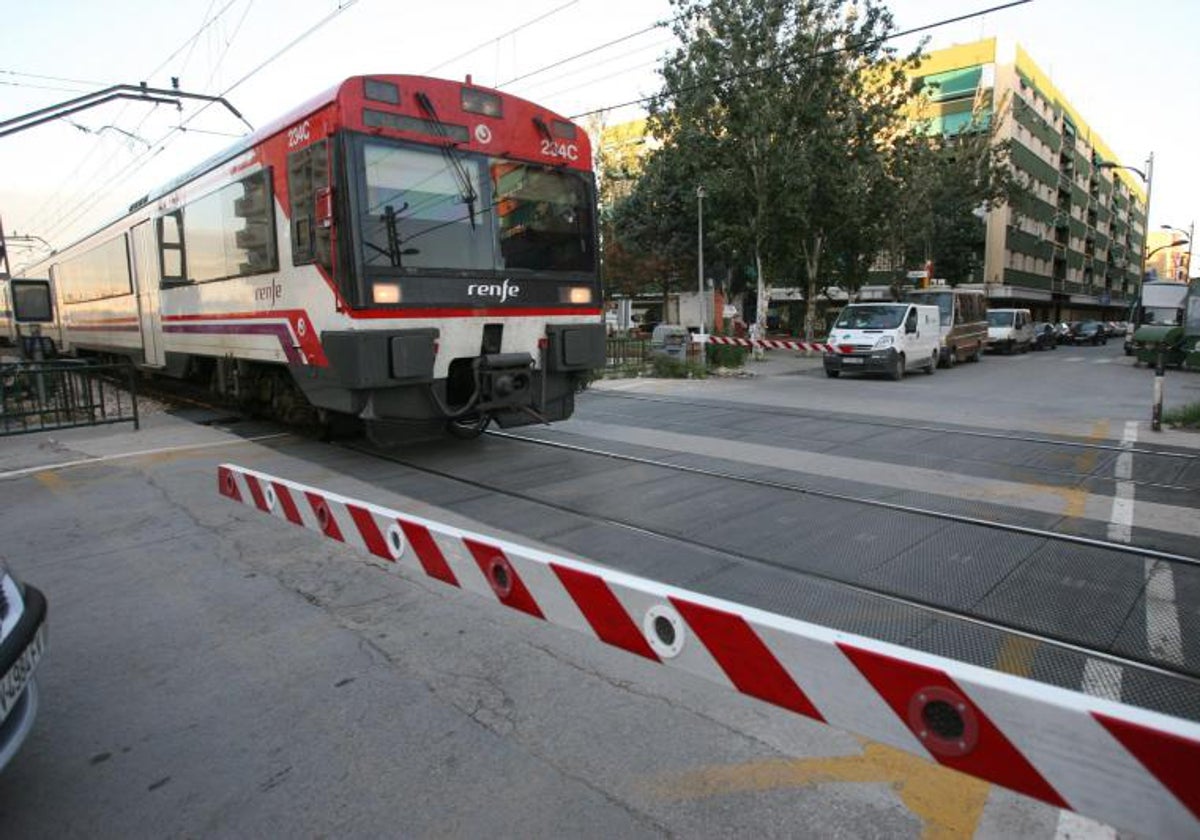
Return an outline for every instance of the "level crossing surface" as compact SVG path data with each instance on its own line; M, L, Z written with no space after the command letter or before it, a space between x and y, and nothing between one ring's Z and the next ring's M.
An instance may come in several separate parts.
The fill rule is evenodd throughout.
M148 734L136 719L150 710L134 702L119 718L123 744L103 744L63 699L48 692L47 720L59 720L59 744L36 739L27 761L51 787L69 791L77 816L138 832L86 793L95 784L115 801L132 768L145 782L137 804L171 825L263 826L282 819L289 790L307 798L322 784L334 792L316 797L341 817L316 817L316 824L365 830L387 824L380 802L382 779L418 796L429 810L406 817L417 830L436 824L430 810L455 815L455 825L483 829L489 819L450 804L467 790L486 803L509 796L491 815L491 825L514 827L521 814L542 831L577 825L564 812L634 835L700 832L724 821L771 836L793 836L797 819L823 833L908 835L945 824L977 836L1055 836L1061 818L1054 810L937 769L932 776L884 748L778 718L765 707L740 705L691 681L682 684L465 600L378 572L333 549L274 531L212 499L215 465L226 460L381 502L414 504L428 515L577 553L729 597L758 597L771 606L948 656L1165 710L1188 703L1161 689L1162 674L989 626L967 625L797 569L743 560L766 546L782 557L815 556L832 571L867 568L861 557L901 533L909 550L940 545L960 523L942 523L928 534L896 512L878 509L871 517L877 537L832 544L835 527L855 519L837 499L765 498L699 474L677 476L651 464L590 457L505 438L484 438L472 450L444 443L386 457L277 434L277 429L174 426L173 438L71 435L36 440L15 459L3 489L19 520L6 519L5 538L29 579L41 562L64 611L62 666L50 689L87 677L106 699L133 702L123 683L176 690L207 686ZM711 433L697 452L640 436L660 425L612 415L596 394L581 397L581 420L637 439L604 441L592 428L563 426L562 435L643 457L729 470L736 463ZM1060 514L971 499L971 512L1031 526L1059 525L1100 540L1088 517ZM967 598L953 566L930 564L923 582L897 575L897 590ZM369 768L375 779L354 793L312 762L308 747ZM0 812L0 821L17 827L46 826L54 795L15 796L28 809ZM224 681L242 705L278 709L274 726L259 713L233 717L226 732L212 732ZM341 706L343 694L354 698L345 714L367 723L378 743L359 737L339 748L345 717L316 725L322 709ZM875 491L875 497L953 509L962 500L913 488ZM1003 534L976 547L980 559L1012 569L1003 549L1032 538ZM240 664L210 653L194 668L176 670L167 663L214 640ZM228 779L206 782L168 756L172 752L228 769ZM438 758L418 762L427 779L387 763L417 743ZM307 658L296 659L279 622L307 640L330 634ZM138 631L168 626L177 607L185 612L160 653ZM470 773L456 769L495 739L501 758ZM820 485L869 497L869 481L819 476ZM516 793L482 777L503 767L530 780ZM802 552L814 518L828 536L826 552ZM430 694L394 692L398 663ZM1195 648L1186 613L1175 611L1186 665ZM1174 573L1174 602L1196 603L1188 578ZM813 777L868 780L856 795L833 781L811 788ZM763 515L804 517L791 531L767 528ZM122 628L117 654L96 635L97 627ZM470 744L454 735L456 715L484 740ZM306 745L287 742L288 718L312 736ZM295 701L279 697L313 675L323 675ZM1140 653L1119 631L1108 640L1125 656ZM897 544L884 566L915 569L907 560ZM1161 601L1153 585L1130 574L1128 585ZM758 476L798 472L774 462L753 470ZM1170 649L1144 628L1142 646ZM774 440L776 460L799 447ZM921 784L943 807L921 806ZM110 614L115 607L137 620L129 627ZM255 605L266 605L269 622L251 618ZM90 604L98 578L106 604ZM49 471L37 464L91 462ZM973 464L973 478L988 478L986 465ZM354 674L328 662L355 663ZM586 498L583 513L565 509ZM159 596L148 602L139 584Z

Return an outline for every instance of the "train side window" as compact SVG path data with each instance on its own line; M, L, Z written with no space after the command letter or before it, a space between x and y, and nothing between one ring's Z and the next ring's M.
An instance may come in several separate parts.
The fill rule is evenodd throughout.
M183 210L177 210L157 219L157 231L159 250L161 286L168 286L187 282L185 248L182 234L183 226Z
M294 266L317 263L328 270L331 269L331 221L329 217L329 175L327 141L321 140L290 154L288 160L288 184L291 218L292 260ZM318 197L323 197L326 206L322 207Z

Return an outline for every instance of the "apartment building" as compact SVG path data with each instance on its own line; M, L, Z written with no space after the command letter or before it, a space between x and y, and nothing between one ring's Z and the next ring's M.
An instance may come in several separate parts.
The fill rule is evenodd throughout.
M951 134L971 126L973 113L986 125L996 125L996 140L1010 143L1011 163L1025 189L1019 199L987 213L980 271L973 278L946 278L952 282L971 281L982 284L993 304L1029 306L1038 318L1068 320L1086 317L1119 317L1137 295L1146 230L1146 194L1139 176L1123 166L1130 165L1145 173L1145 163L1124 164L1021 47L989 39L931 52L915 74L925 82L930 100L924 110L929 129Z

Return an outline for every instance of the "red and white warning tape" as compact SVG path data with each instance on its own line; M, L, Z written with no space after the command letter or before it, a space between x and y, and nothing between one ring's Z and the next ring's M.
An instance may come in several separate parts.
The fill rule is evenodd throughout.
M442 581L496 600L500 604L809 717L865 736L1044 801L1149 836L1197 836L1200 832L1200 724L1078 693L758 610L440 523L226 463L219 467L218 491L226 497Z
M849 345L838 346L819 342L809 342L781 339L752 339L723 336L706 335L707 343L748 347L757 347L767 349L786 349L806 352L837 353L847 354L853 351Z

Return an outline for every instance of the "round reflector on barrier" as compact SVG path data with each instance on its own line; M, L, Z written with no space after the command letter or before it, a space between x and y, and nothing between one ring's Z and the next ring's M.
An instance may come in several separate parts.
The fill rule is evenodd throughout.
M652 649L662 658L673 658L680 653L684 645L686 632L683 620L673 608L663 603L652 607L646 612L643 622L643 632Z
M978 743L979 727L977 715L966 699L959 693L947 688L934 686L921 689L910 700L908 712L908 724L924 745L936 755L947 757L959 757L970 753Z

